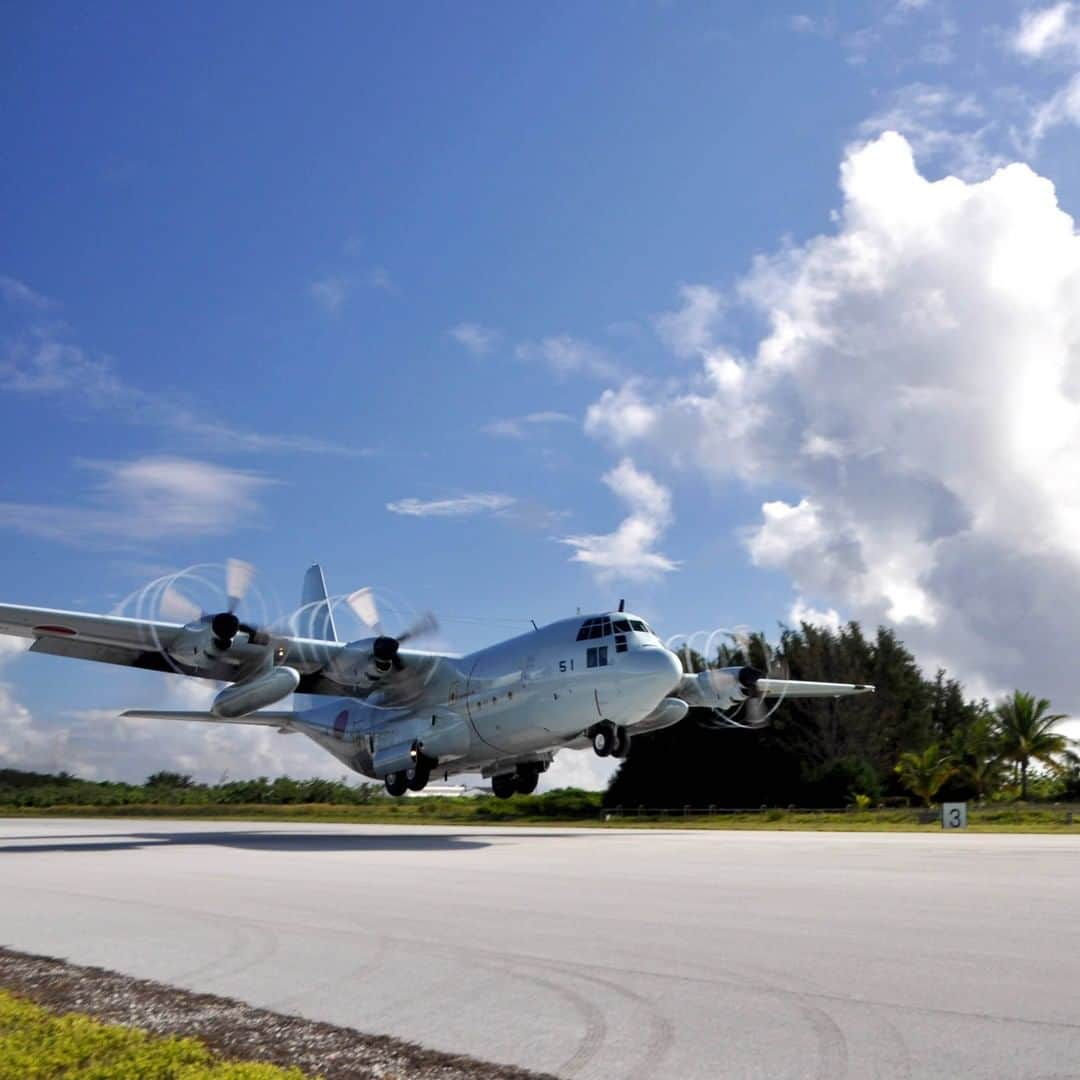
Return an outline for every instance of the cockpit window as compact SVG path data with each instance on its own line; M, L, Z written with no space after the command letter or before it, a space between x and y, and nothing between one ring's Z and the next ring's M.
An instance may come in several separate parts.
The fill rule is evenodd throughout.
M651 632L647 626L643 621L635 619L629 620L631 629L635 631L649 633Z
M612 632L612 619L606 616L586 619L579 630L577 636L576 641L590 640L610 636Z
M623 619L613 620L613 627L616 633L625 633L629 632L631 628L629 620Z

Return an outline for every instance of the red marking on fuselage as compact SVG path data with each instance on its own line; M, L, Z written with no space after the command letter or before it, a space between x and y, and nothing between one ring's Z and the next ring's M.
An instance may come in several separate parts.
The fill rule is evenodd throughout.
M348 724L349 714L346 709L339 713L335 719L333 727L334 733L340 736L344 735Z
M48 634L55 634L73 636L77 634L76 630L69 627L58 625L43 624L33 628L33 633Z

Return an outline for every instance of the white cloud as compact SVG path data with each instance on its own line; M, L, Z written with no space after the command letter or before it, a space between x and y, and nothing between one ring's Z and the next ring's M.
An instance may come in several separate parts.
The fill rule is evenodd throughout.
M925 162L932 160L950 172L965 179L979 179L1005 163L999 153L989 150L990 135L997 121L989 119L974 94L958 92L946 86L912 83L900 87L892 94L888 104L859 125L860 135L876 138L886 131L897 131L905 137L919 158Z
M1049 98L1035 109L1030 126L1030 137L1033 146L1054 128L1066 124L1080 125L1080 74L1076 74Z
M523 416L496 421L484 426L483 431L488 434L500 437L523 438L532 430L542 427L565 424L574 422L574 418L568 414L555 411L540 411Z
M524 342L516 346L514 354L517 359L528 363L543 362L561 378L578 373L600 378L618 377L620 371L619 365L603 347L566 335L556 335L547 337L538 342Z
M495 513L507 510L516 503L516 499L508 495L496 493L471 493L460 496L426 501L411 497L389 503L386 508L396 514L418 517L450 517L466 516L481 513Z
M599 582L605 583L614 579L635 580L648 580L677 569L679 564L653 549L672 522L670 493L649 474L638 470L630 459L625 459L603 477L604 483L629 506L630 513L612 533L569 536L561 538L560 542L576 549L571 561L584 563L592 568Z
M39 503L0 502L0 527L71 544L93 542L125 545L133 541L222 534L258 521L261 515L257 495L274 481L261 475L183 458L148 457L126 462L87 461L78 463L100 478L86 490L85 499L74 505L62 506Z
M698 356L707 350L712 340L715 326L724 307L724 296L717 290L705 285L684 285L679 290L682 302L679 310L657 316L654 323L659 337L678 355L684 357Z
M328 313L337 314L342 308L349 294L351 284L350 280L341 276L329 275L311 283L309 290L311 297Z
M80 346L56 339L50 328L32 327L9 343L0 360L0 390L18 394L51 395L69 402L73 408L106 412L129 424L167 430L193 438L203 444L249 452L280 451L342 455L348 457L368 456L372 450L343 446L317 437L245 430L222 422L198 404L173 395L149 392L123 381L108 359L91 357Z
M446 333L475 356L487 355L501 342L501 334L495 329L472 322L463 322L454 326Z
M1076 4L1066 1L1047 7L1023 12L1011 43L1016 52L1030 59L1040 59L1056 53L1080 50L1080 22L1077 18Z
M842 620L836 609L819 610L809 605L802 597L798 597L792 605L788 614L788 620L791 626L798 627L804 624L821 627L835 632L839 630L842 624Z
M41 311L47 310L58 306L55 301L37 292L21 281L9 276L0 275L0 294L9 303L23 306Z
M677 387L641 382L604 395L589 412L587 429L622 452L636 444L724 483L739 476L767 494L760 521L745 534L753 560L789 575L796 593L871 625L893 622L926 665L941 663L976 686L1031 687L1068 712L1080 712L1080 692L1073 677L1080 636L1074 613L1080 606L1080 268L1080 241L1071 218L1058 206L1053 185L1023 164L1010 165L978 183L950 177L931 182L918 173L908 143L897 134L850 149L842 166L843 203L835 231L757 262L737 293L770 327L750 354L739 358L710 347L700 372Z
M816 16L803 13L799 13L789 17L787 24L788 28L796 33L824 37L831 37L836 29L832 18L825 16Z
M399 291L388 270L382 266L374 266L368 273L367 278L367 282L370 287L384 291L396 295Z
M572 787L587 790L605 790L612 776L621 762L612 758L600 758L590 750L561 750L556 756L554 761L547 771L541 775L539 788L540 792L567 787Z

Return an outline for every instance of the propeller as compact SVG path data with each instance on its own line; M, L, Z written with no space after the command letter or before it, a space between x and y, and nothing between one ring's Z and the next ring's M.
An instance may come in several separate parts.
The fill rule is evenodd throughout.
M746 663L739 671L737 677L744 699L727 712L715 711L712 716L699 718L699 725L709 728L732 728L753 729L765 727L771 717L783 702L783 694L770 703L758 688L758 682L765 678L787 679L788 674L785 663L777 658L776 652L762 638L758 643L764 655L765 672ZM738 631L729 635L744 658L749 659L753 642L750 635L743 631Z
M438 625L437 621L431 613L422 613L403 631L394 637L383 632L382 623L374 593L368 586L349 594L346 598L346 603L356 616L376 634L372 649L372 653L377 669L384 672L391 670L400 671L403 666L399 653L401 645L410 640L435 631Z
M214 635L214 645L220 651L227 651L240 630L245 632L254 644L266 644L270 637L254 626L241 620L237 614L237 610L247 595L255 577L255 570L251 564L238 559L229 558L225 566L225 579L226 609L211 615L181 591L177 583L189 575L201 586L208 584L194 572L195 568L159 580L163 583L160 589L158 606L162 615L185 624L201 622L209 624Z

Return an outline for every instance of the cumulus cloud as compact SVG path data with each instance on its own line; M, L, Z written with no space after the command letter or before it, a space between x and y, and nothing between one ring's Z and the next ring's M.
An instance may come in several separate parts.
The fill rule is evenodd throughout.
M678 569L678 564L654 548L672 522L670 493L649 474L638 470L628 457L603 477L604 483L622 500L628 504L630 512L612 533L569 536L562 538L560 542L576 549L571 561L584 563L593 569L599 582L603 583L616 579L633 580L647 580Z
M475 356L484 356L489 354L498 344L501 340L501 334L495 329L473 322L460 322L447 332L450 337Z
M747 356L710 347L698 373L675 389L638 382L603 395L589 411L587 430L621 450L638 445L723 482L737 476L767 495L759 521L746 531L747 548L756 564L786 571L804 608L837 609L868 624L894 623L928 666L941 663L976 685L995 688L1032 687L1072 713L1080 711L1073 671L1080 633L1074 616L1080 601L1080 240L1051 183L1020 163L976 182L950 177L931 182L917 171L909 143L893 132L848 152L841 171L843 203L834 231L757 261L737 293L767 321L768 331Z
M655 327L660 338L680 357L693 357L707 351L711 344L716 323L722 311L724 302L723 293L706 285L685 285L680 288L681 307L677 310L660 315L655 320Z
M915 82L897 88L883 107L858 125L861 136L876 137L886 131L897 131L905 137L921 161L932 161L957 176L968 179L980 178L1006 162L999 154L989 148L995 124L973 94L959 92L946 86Z
M386 509L397 514L416 517L457 517L485 513L494 513L506 510L513 506L517 500L512 496L496 493L471 493L460 496L431 500L423 500L411 497L388 503Z
M260 518L259 494L274 482L264 475L176 457L144 457L127 462L87 461L78 463L97 478L76 505L34 503L0 502L0 527L67 543L94 542L125 545L132 541L221 534Z

